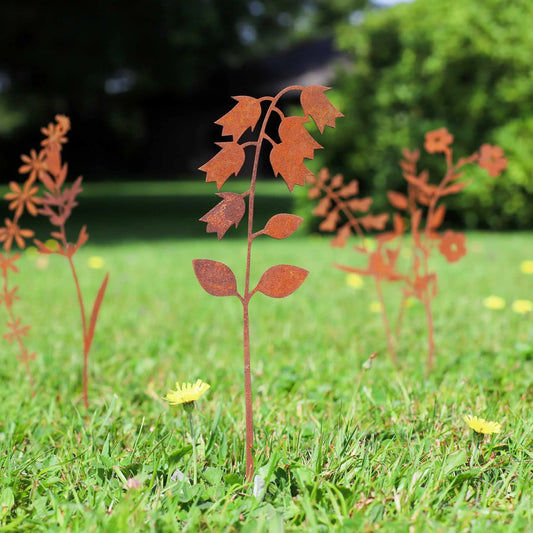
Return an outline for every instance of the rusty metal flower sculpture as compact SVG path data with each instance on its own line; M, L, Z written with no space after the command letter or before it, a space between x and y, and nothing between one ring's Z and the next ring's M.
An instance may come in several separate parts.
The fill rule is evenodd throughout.
M390 352L395 363L396 359L393 337L380 285L381 281L398 282L402 284L403 297L397 319L396 338L400 333L404 309L409 298L416 298L423 304L426 313L428 333L428 354L426 368L427 373L433 368L435 354L434 331L431 303L437 294L437 272L430 269L430 258L436 248L451 264L458 261L467 254L465 234L450 230L440 233L439 229L445 220L446 206L444 202L447 196L461 192L471 181L461 181L463 166L476 162L494 178L506 168L507 162L500 147L483 144L479 151L454 162L452 149L453 137L445 127L425 134L425 148L428 153L445 155L446 173L439 183L430 183L428 170L418 173L417 166L420 156L420 150L411 151L404 149L400 163L407 186L407 194L389 190L387 194L390 203L398 211L393 214L393 229L377 235L377 249L371 252L365 245L363 230L383 230L388 218L388 214L359 216L356 212L368 213L371 199L348 199L358 192L357 181L345 186L341 175L330 179L328 171L323 169L318 176L307 179L312 186L308 193L311 198L318 198L325 193L314 211L315 215L326 217L319 227L322 231L337 231L331 246L345 246L349 236L353 233L361 238L361 246L354 246L355 250L368 255L368 268L362 269L344 265L334 265L345 271L375 277ZM411 234L412 258L409 272L402 272L398 266L398 259L402 246L405 242L402 238L406 230L406 221L408 221ZM348 222L341 222L340 212Z
M370 249L365 238L366 233L370 231L383 230L389 218L388 214L373 215L369 213L372 203L372 199L368 197L358 199L359 185L358 180L352 180L346 184L341 173L331 177L328 169L324 168L319 172L318 178L312 175L308 177L307 182L312 186L309 191L309 198L321 198L313 212L315 216L325 217L319 226L320 231L337 232L331 243L333 247L345 247L350 236L355 235L359 237L360 245L355 247L356 251L368 255L368 265L366 269L362 269L350 266L334 264L336 267L344 271L374 278L375 285L380 303L380 310L385 327L389 351L396 364L397 358L392 333L383 294L382 285L383 281L398 281L402 279L401 275L396 272L395 265L398 255L398 251L389 250L385 253L380 241L376 250ZM395 219L395 227L404 223L399 219Z
M281 175L291 193L296 185L304 185L309 172L304 163L304 159L313 159L315 149L322 148L308 132L304 125L312 118L321 133L326 126L335 127L335 119L343 115L329 102L325 92L328 88L315 85L310 87L293 86L286 88L273 97L254 98L246 96L234 97L237 102L234 108L216 122L223 127L222 134L231 137L231 141L218 143L221 149L215 156L199 169L207 173L206 182L216 182L219 191L231 174L237 175L245 162L247 149L252 150L253 164L250 188L244 193L218 193L222 200L199 220L207 223L207 232L216 232L219 240L232 225L238 226L244 215L247 201L248 210L247 253L244 292L238 293L235 275L228 266L220 262L207 259L197 259L193 261L195 275L205 291L214 296L237 296L243 307L243 338L246 423L246 477L249 482L253 477L253 430L249 316L249 303L253 295L259 292L274 298L283 298L293 293L304 281L309 271L290 265L276 265L265 271L253 289L251 283L250 274L252 241L263 234L276 239L283 239L293 234L301 224L302 219L295 215L283 213L272 216L263 229L253 232L255 192L259 160L265 144L270 146L270 163L275 176ZM305 116L286 116L278 106L279 99L290 91L300 91L300 100ZM267 124L273 118L279 122L277 142L266 133ZM256 141L239 142L245 131L259 128Z
M17 294L18 286L10 288L9 281L9 273L18 273L17 261L21 257L21 253L12 254L12 248L15 243L18 248L25 248L26 240L34 236L33 230L19 228L19 219L26 210L32 216L37 216L37 207L42 200L37 196L38 188L35 183L39 171L34 169L42 167L43 163L33 152L32 157L27 159L27 169L30 174L22 187L17 183L13 181L9 183L10 191L3 197L10 202L8 208L13 212L13 219L5 218L3 227L0 227L0 241L4 250L0 253L0 268L2 272L3 284L0 294L0 304L6 308L8 318L7 322L8 332L2 337L11 343L17 342L20 351L18 358L23 363L31 385L32 394L36 393L34 381L29 362L35 359L36 353L28 351L24 343L24 339L29 333L31 325L22 325L22 318L16 315L12 304L20 298Z
M108 273L105 277L96 296L90 317L88 316L73 258L75 254L87 241L89 236L84 225L81 230L75 243L67 242L66 223L77 203L77 195L82 192L81 184L82 176L78 177L70 187L65 186L67 175L67 164L62 162L61 155L62 145L68 141L66 135L70 129L70 120L65 115L57 115L54 122L41 130L46 138L41 142L42 150L38 153L32 149L29 156L22 156L24 165L20 167L19 173L30 173L29 181L37 178L47 190L39 201L41 206L36 212L49 218L50 223L57 228L51 232L51 236L57 243L57 247L51 247L37 239L34 241L41 254L56 254L66 257L74 280L81 316L83 335L83 397L85 408L89 408L88 389L88 359L95 331L98 316L108 282ZM26 186L22 190L12 188L14 196L10 205L18 211L23 205L32 215L35 210L35 198L32 203L31 190ZM13 237L17 240L17 233L12 229ZM25 237L20 230L19 237Z

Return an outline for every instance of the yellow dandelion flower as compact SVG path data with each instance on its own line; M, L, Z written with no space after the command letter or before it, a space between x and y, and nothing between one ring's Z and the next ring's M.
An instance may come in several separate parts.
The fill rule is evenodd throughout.
M527 274L533 274L533 261L531 260L526 260L521 263L520 268L522 273Z
M211 386L199 379L194 384L188 383L182 383L181 387L177 381L175 391L172 390L167 393L165 399L171 405L189 404L199 399Z
M403 302L403 307L406 308L410 308L414 306L417 302L418 301L416 298L409 296Z
M104 261L102 257L96 256L91 256L88 260L88 266L93 269L99 269L103 268L104 264Z
M382 311L382 307L381 302L377 301L372 301L369 307L371 312L374 313L381 313Z
M365 238L364 239L364 246L366 247L367 251L372 252L376 250L377 246L376 240L372 238L368 237L367 237Z
M346 276L346 281L347 285L355 289L357 289L361 288L364 282L362 276L356 273L351 273Z
M39 253L37 248L34 246L28 246L25 251L26 256L27 256L33 259L39 257Z
M526 314L532 312L533 308L533 304L531 301L527 300L515 300L512 305L512 310L517 313L520 314Z
M45 246L51 250L53 251L57 251L59 248L59 246L57 241L53 239L49 239L45 241Z
M499 433L501 430L501 424L496 422L491 421L487 421L484 419L469 415L465 415L463 418L469 427L477 433L484 434L488 434Z
M505 300L499 296L491 295L483 300L483 305L487 308L493 310L500 310L504 308L505 308L506 304Z

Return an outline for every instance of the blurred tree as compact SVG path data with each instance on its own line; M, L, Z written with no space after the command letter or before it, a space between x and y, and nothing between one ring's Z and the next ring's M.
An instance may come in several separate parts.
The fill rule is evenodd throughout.
M329 149L320 155L333 172L342 171L347 177L361 180L365 194L372 194L380 208L387 204L385 190L402 187L401 173L397 165L403 147L422 147L425 132L444 125L456 136L455 145L464 155L485 142L500 144L510 159L509 170L497 180L486 178L457 197L455 216L471 226L483 225L495 228L533 226L533 211L529 206L533 198L533 138L531 127L533 120L533 80L531 64L533 53L533 33L529 27L533 18L533 3L528 0L450 0L446 2L430 2L419 0L368 15L361 25L342 24L338 32L338 45L353 58L355 68L345 74L337 84L339 91L337 104L346 117L327 141Z
M124 172L139 168L139 161L132 156L141 151L151 125L144 112L148 102L182 99L186 107L197 97L223 91L224 72L242 65L250 59L284 49L300 39L332 32L332 25L348 17L356 9L367 5L367 0L143 0L78 0L74 1L2 0L0 11L0 136L18 146L20 140L59 112L73 115L72 145L82 141L91 144L95 166L121 166ZM0 154L0 169L7 163ZM77 126L83 124L83 133Z

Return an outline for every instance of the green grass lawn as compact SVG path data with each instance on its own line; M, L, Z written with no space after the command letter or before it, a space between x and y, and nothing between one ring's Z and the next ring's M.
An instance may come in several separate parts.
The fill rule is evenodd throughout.
M533 435L531 425L533 386L533 317L512 313L513 299L533 299L533 277L520 273L520 261L533 258L532 234L469 234L469 254L459 263L450 265L438 259L440 290L434 304L437 353L436 370L425 380L426 331L423 309L418 304L408 309L398 351L401 367L394 368L388 358L380 316L368 310L376 298L370 279L358 291L347 286L345 274L330 267L333 261L355 264L357 257L350 249L331 249L327 238L258 239L254 245L252 277L256 280L267 267L279 263L295 264L312 271L296 294L280 301L256 294L251 305L256 470L268 482L264 498L258 500L244 483L244 407L242 373L241 307L236 298L209 297L196 282L190 261L196 257L225 261L242 281L246 244L240 239L195 238L114 244L90 243L76 257L85 297L92 300L105 271L88 269L88 257L101 255L111 276L90 359L90 411L84 411L81 395L82 342L79 316L68 268L61 257L51 257L47 266L26 255L20 260L18 312L33 326L27 346L39 353L33 367L38 389L34 399L14 347L2 340L0 378L0 531L333 531L530 531L533 526ZM193 413L200 436L198 453L199 483L192 485L192 455L185 412L161 400L176 381L195 381L198 377L212 385ZM473 437L461 418L468 413L503 423L503 432L486 439L475 457ZM506 299L508 307L497 312L484 308L483 299L493 293ZM400 299L396 287L386 292L391 311ZM371 352L379 352L371 371L361 369ZM179 469L191 482L171 478Z

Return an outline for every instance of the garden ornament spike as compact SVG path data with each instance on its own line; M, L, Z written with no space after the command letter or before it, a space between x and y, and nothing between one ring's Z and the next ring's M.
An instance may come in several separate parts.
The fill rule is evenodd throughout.
M389 218L389 214L367 215L373 201L369 198L354 198L358 193L358 184L355 179L345 186L341 174L331 178L327 169L322 169L318 176L308 176L309 198L321 198L313 213L326 219L318 226L321 231L337 232L330 245L344 247L352 233L359 237L360 244L353 248L368 257L368 266L363 268L335 264L336 267L344 271L374 278L391 357L397 363L394 338L391 328L381 284L385 282L401 283L403 295L396 323L396 339L400 334L404 311L409 298L415 298L421 302L425 310L428 332L428 354L426 366L426 374L433 368L435 355L434 328L431 304L437 293L437 272L430 269L429 259L436 247L449 263L458 262L466 253L466 238L464 234L450 230L440 233L439 229L445 220L446 208L444 201L447 196L461 192L471 181L459 181L463 176L462 168L467 164L476 163L493 177L497 177L506 167L507 162L500 147L487 144L482 145L478 151L454 163L452 147L453 137L444 127L425 134L425 148L427 152L445 155L446 172L439 184L430 183L428 170L418 173L417 166L420 156L420 150L411 151L404 149L400 165L407 184L407 194L388 190L387 196L393 208L397 210L393 215L393 230L383 231ZM401 247L405 244L406 221L408 221L411 234L410 264L406 272L399 269ZM377 246L373 251L366 244L365 231L382 231L376 236Z
M70 129L70 119L63 115L56 115L55 122L41 129L45 137L41 144L42 148L38 153L32 149L29 156L23 155L22 159L25 164L18 171L23 174L29 173L29 183L38 180L45 188L44 196L32 201L41 205L40 209L32 208L30 202L32 189L26 190L26 185L20 195L12 203L19 211L24 202L29 212L34 215L39 214L47 217L52 225L57 228L50 233L51 241L44 243L34 238L35 244L41 254L57 254L65 257L69 265L73 278L80 310L83 336L83 399L85 407L89 408L88 385L88 360L100 309L107 286L109 274L105 276L96 295L91 314L87 314L78 277L73 258L76 253L89 239L85 225L81 230L75 243L68 242L66 231L66 223L77 204L76 198L82 191L82 176L78 177L70 187L66 186L67 164L62 162L61 152L63 144L67 142L66 136ZM34 233L23 235L22 230L19 235L31 237Z
M10 191L3 197L9 201L9 210L14 211L12 218L6 218L4 222L5 226L0 228L0 241L4 250L0 253L0 266L2 273L3 282L0 294L0 304L6 308L8 319L6 323L8 330L2 337L10 343L17 343L19 351L18 359L23 364L31 386L32 396L35 396L35 385L30 363L36 356L35 352L29 352L23 339L30 333L31 325L22 325L22 317L15 314L14 303L19 299L17 286L10 288L10 274L19 272L16 262L21 258L21 253L12 253L12 248L15 243L21 249L25 248L25 240L32 237L34 232L28 229L21 229L18 224L21 216L26 211L33 216L37 216L37 206L42 200L37 196L38 188L35 184L37 174L31 165L32 160L38 161L37 155L32 151L32 158L23 155L24 164L21 168L28 171L29 175L22 187L13 181L9 183Z
M249 313L249 301L258 292L274 298L283 298L293 293L306 279L308 271L296 266L280 264L267 269L253 289L250 278L252 242L262 234L277 239L285 239L296 232L303 219L295 215L283 213L272 216L263 229L253 232L255 193L259 160L265 145L270 148L269 160L275 176L281 176L291 193L296 185L304 185L309 172L304 163L304 159L313 159L314 150L321 148L304 127L311 117L321 133L326 126L334 127L336 118L343 116L329 101L325 93L327 87L315 85L309 87L293 86L287 87L273 97L254 98L246 96L235 97L237 104L215 123L223 126L222 135L231 137L230 141L217 143L221 150L199 169L207 173L206 182L216 182L219 191L231 175L237 175L245 162L247 149L251 151L253 166L250 187L245 193L217 193L223 199L200 220L207 223L207 232L216 232L219 241L232 225L238 226L246 212L246 200L248 205L247 251L244 290L239 293L235 276L228 266L220 262L207 259L197 259L193 261L195 275L205 291L214 296L236 296L241 302L243 309L243 337L246 426L246 480L251 483L253 476L253 429ZM290 91L299 91L301 105L305 116L286 116L278 105L280 98ZM273 118L279 122L278 132L279 142L274 141L266 132L266 125ZM255 141L239 142L245 131L260 128Z

